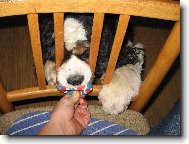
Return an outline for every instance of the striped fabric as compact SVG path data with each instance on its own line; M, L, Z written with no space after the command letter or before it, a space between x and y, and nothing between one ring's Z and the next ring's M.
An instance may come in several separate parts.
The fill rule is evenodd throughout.
M14 122L10 127L7 133L9 135L37 135L38 131L47 123L50 117L51 113L49 112L32 112L21 117ZM113 123L102 120L94 119L96 118L91 118L90 122L85 130L83 131L81 135L138 135L135 131L131 130L117 124L113 124Z

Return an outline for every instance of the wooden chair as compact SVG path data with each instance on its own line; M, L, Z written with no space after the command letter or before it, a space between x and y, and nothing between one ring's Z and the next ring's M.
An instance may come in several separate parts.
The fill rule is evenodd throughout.
M29 29L34 60L35 64L38 83L38 87L32 87L6 92L1 83L0 86L0 108L4 113L12 111L13 109L11 102L15 101L50 96L60 96L63 94L56 90L55 86L50 86L46 85L45 81L40 40L39 26L38 21L38 13L54 13L55 48L56 52L56 66L58 68L63 58L64 49L63 38L63 25L64 13L68 12L81 13L94 13L94 18L93 23L89 61L93 72L95 70L102 30L104 17L105 13L119 14L119 20L114 40L110 57L104 79L104 85L110 82L113 74L127 27L131 16L136 16L175 21L175 23L168 37L155 62L148 73L140 89L140 93L135 102L130 105L130 109L140 112L149 100L156 89L165 76L179 54L180 52L180 6L179 1L145 0L123 0L119 1L115 0L74 0L70 1L66 0L45 0L47 1L39 0L21 0L23 1L11 2L0 2L0 17L19 15L27 15ZM102 85L94 85L93 88L94 89L90 96L98 96L101 86Z

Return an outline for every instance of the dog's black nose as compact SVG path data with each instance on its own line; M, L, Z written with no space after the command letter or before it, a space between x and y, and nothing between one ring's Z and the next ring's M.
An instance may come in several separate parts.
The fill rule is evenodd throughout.
M77 75L73 75L69 77L68 76L67 83L70 84L74 86L79 85L84 81L84 76L83 75L75 74Z

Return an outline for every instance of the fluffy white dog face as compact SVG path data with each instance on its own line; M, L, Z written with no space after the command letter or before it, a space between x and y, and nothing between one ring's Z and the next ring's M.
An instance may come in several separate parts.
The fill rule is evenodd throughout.
M86 84L90 81L92 74L91 70L88 64L84 61L83 61L76 56L75 55L71 55L70 59L61 65L61 66L58 70L57 78L58 82L62 85L70 88L74 88L79 85L88 85Z
M87 84L91 79L92 73L90 67L88 63L89 51L89 45L87 41L86 34L86 32L82 24L78 21L74 19L70 18L69 18L65 20L64 26L65 32L64 30L65 46L65 53L64 60L61 66L59 67L57 75L57 81L62 85L70 88L74 88L79 85L87 85Z
M84 28L83 24L79 21L75 19L71 18L66 18L64 24L64 40L65 44L64 57L63 61L57 72L56 73L55 62L50 61L46 61L45 68L45 74L48 84L56 84L57 82L64 86L71 88L75 88L80 85L87 85L87 83L91 80L92 72L90 67L88 63L89 53L89 49L90 45L88 41L87 40L86 34L87 34L86 30Z

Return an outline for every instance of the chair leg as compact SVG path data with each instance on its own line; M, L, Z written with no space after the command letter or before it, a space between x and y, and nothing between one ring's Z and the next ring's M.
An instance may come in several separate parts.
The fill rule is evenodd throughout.
M0 110L4 113L10 112L14 110L12 103L7 100L7 94L4 88L3 87L2 83L0 81Z

